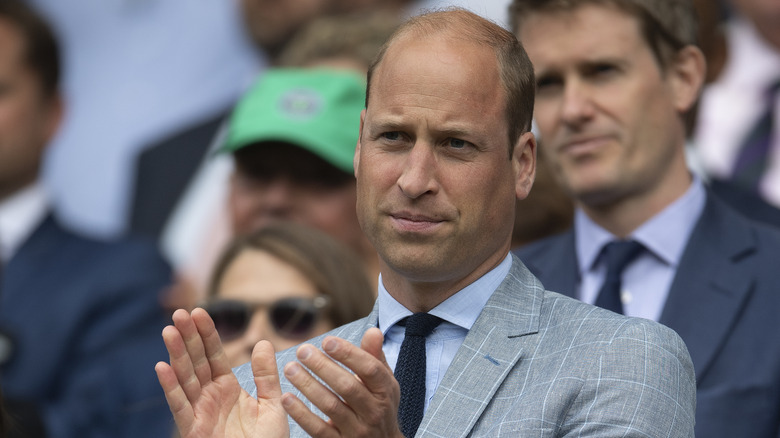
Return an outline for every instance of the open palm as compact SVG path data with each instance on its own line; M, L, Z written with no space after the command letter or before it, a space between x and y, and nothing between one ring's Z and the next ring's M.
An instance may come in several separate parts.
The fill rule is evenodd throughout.
M252 355L252 366L258 397L254 398L241 388L229 365L213 323L207 313L201 309L195 309L191 315L181 309L175 312L173 318L175 326L168 326L163 332L163 337L170 356L170 364L159 362L156 367L158 377L182 438L243 437L289 437L288 417L281 405L281 391L273 347L267 342L259 342Z

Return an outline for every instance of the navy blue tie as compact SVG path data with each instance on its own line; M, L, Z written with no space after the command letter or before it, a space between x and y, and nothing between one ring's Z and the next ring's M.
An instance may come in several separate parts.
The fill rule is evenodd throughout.
M629 263L638 256L643 248L641 244L632 240L627 241L614 241L609 243L602 249L607 265L607 271L604 283L598 295L595 305L619 313L623 314L623 309L621 297L622 281L621 283L622 272Z
M425 341L427 336L442 322L441 318L422 312L411 315L403 320L398 324L405 325L405 336L401 346L394 373L395 378L399 383L401 392L398 419L401 431L406 438L410 438L414 436L423 418L425 399L426 358Z

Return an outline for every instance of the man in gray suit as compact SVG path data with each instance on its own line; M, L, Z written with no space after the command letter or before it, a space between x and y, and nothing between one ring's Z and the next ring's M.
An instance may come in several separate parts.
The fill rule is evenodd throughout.
M281 354L275 358L269 342L258 342L250 362L230 372L213 324L203 310L177 311L163 334L172 364L159 363L156 369L182 436L390 436L447 437L470 436L616 436L693 437L695 398L693 371L686 347L674 332L652 321L627 318L545 290L539 282L509 251L516 203L528 194L535 176L536 144L530 129L534 90L533 67L513 34L464 10L451 10L414 17L394 34L369 71L367 107L361 114L361 130L354 161L358 192L357 210L361 225L381 257L381 271L377 304L369 316ZM410 387L395 380L393 370L407 361L405 331L412 331L413 320L426 312L442 321L424 341L425 363L420 407L421 422L410 429L402 400Z

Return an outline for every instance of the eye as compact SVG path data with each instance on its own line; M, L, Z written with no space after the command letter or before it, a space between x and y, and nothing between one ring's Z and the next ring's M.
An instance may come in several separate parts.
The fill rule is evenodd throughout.
M617 66L611 63L597 63L590 66L585 73L589 76L596 79L605 79L610 77L618 72Z
M396 131L391 131L393 132L386 132L381 134L381 138L390 141L397 141L401 139L401 135L400 132Z
M559 76L546 75L538 77L536 85L537 93L544 94L551 93L561 88L563 84L563 80Z
M461 149L465 148L468 144L469 143L465 141L460 139L454 138L450 138L449 141L449 146L455 149Z

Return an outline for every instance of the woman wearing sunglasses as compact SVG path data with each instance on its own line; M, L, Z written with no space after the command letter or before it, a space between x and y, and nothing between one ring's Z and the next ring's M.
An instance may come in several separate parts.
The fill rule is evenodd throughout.
M204 306L214 321L232 367L249 361L252 349L259 340L268 340L280 351L366 315L371 311L375 298L363 264L349 249L322 232L298 224L280 223L262 229L252 234L235 239L225 250L216 265L209 289L209 302Z

